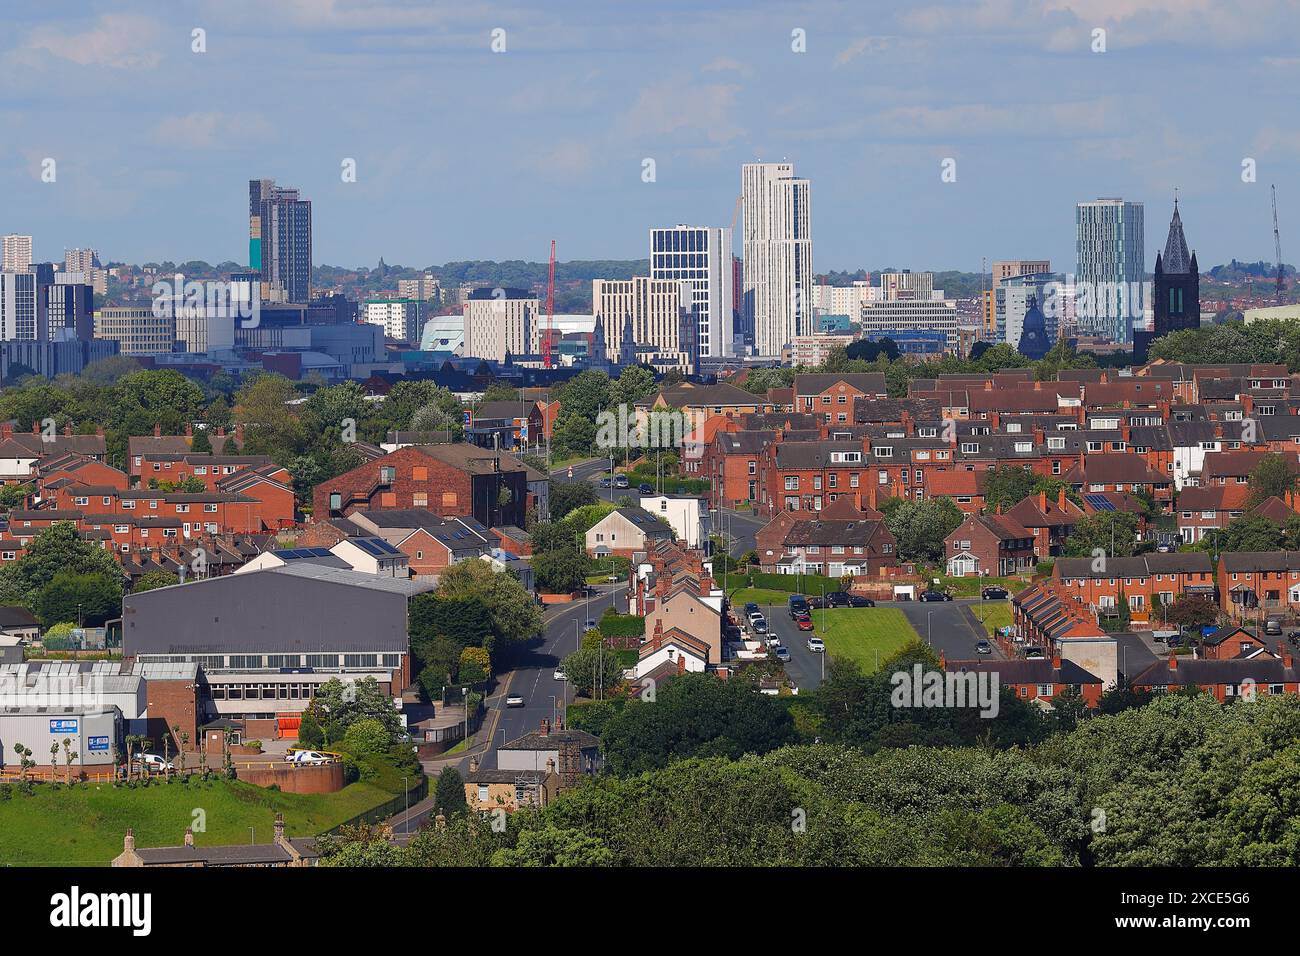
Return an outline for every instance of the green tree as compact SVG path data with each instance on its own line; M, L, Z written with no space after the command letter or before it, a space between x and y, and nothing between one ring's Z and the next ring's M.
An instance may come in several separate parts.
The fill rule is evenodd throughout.
M132 593L140 593L159 588L171 586L178 583L178 577L170 572L164 571L151 571L140 576L134 583L131 589Z
M435 807L447 817L459 817L468 811L465 795L464 782L459 772L453 766L447 766L440 773L437 779L434 797Z
M1263 456L1249 476L1249 496L1246 509L1253 508L1269 497L1274 496L1285 499L1287 494L1296 490L1296 475L1294 458L1290 461L1280 454L1272 453Z
M893 498L882 508L886 525L896 538L898 555L901 560L936 564L944 561L944 539L962 523L964 515L949 497L937 497L919 502Z
M577 829L561 829L549 824L541 828L523 830L515 847L498 850L491 859L494 867L605 867L613 865L613 854L600 840Z
M192 452L199 453L212 453L212 446L207 428L199 428L194 431L190 447Z
M458 682L462 684L478 684L487 680L492 674L490 655L483 647L466 647L461 651L457 676Z
M1063 551L1065 556L1076 557L1092 556L1096 550L1108 556L1119 557L1132 556L1136 550L1137 517L1131 513L1119 511L1107 511L1084 516L1078 519L1071 534L1066 540Z
M370 718L361 718L353 722L347 729L343 738L343 744L350 753L360 756L382 754L387 752L393 741L393 735L381 720Z
M579 507L597 504L600 500L591 483L576 481L572 482L552 481L550 485L549 496L550 515L553 521L559 521Z
M383 692L375 678L368 677L347 683L335 677L318 687L308 709L324 731L328 740L333 741L343 739L347 731L355 722L367 719L377 721L394 738L402 729L402 721L390 695Z
M46 626L62 621L79 620L87 627L101 626L109 619L119 617L121 613L122 579L120 573L111 574L99 573L79 574L71 571L58 573L36 592L31 609L34 615Z
M543 551L533 555L532 564L535 580L539 589L548 593L569 593L579 590L583 585L590 568L590 561L584 550L573 547Z
M619 663L616 653L598 640L594 646L585 646L564 658L561 665L565 676L577 693L593 698L607 694L621 683L623 667Z

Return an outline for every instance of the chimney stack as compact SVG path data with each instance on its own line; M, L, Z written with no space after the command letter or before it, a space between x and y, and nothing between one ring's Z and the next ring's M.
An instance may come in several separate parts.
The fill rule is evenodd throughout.
M242 423L237 423L235 427L235 438L237 443L242 444L243 440L244 427Z
M124 852L134 851L135 847L135 840L133 832L133 828L127 828L124 837Z
M469 763L469 770L471 774L476 773L479 767L479 763L477 757L471 757Z
M194 837L192 827L187 827L184 836L183 844L187 847L194 847Z
M545 737L549 735L550 726L547 718L543 718L540 724L540 728L539 732L540 736Z
M161 437L161 427L160 423L155 423L153 434L155 438Z
M1057 503L1058 507L1061 511L1065 511L1067 501L1065 488L1063 485L1058 491L1058 496Z
M283 842L285 838L285 827L283 813L277 813L274 820L273 831L274 836L272 841L278 844Z
M187 422L185 426L185 437L192 438L193 434L193 429L192 424Z
M1056 650L1053 655L1052 664L1054 670L1059 671L1062 664L1062 659L1059 650Z
M1178 666L1177 659L1177 655L1171 652L1169 656L1169 660L1168 664L1171 671L1176 670Z
M63 430L63 436L72 436L72 426L70 421L65 423Z

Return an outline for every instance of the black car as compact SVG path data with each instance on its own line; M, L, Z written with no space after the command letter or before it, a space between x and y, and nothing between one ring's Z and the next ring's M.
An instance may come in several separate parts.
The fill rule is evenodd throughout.
M831 608L846 607L850 606L850 595L846 592L838 591L827 594L825 598L826 606Z
M921 593L919 600L925 602L933 602L952 601L951 595L938 591L928 590Z
M653 486L647 483L641 483L638 487L639 493L645 495L653 494L654 490Z
M811 596L807 598L807 607L811 609L820 609L824 607L830 606L828 599L818 596Z
M850 595L848 599L848 606L854 608L871 608L876 606L874 600L855 595Z
M986 600L1001 600L1005 599L1009 596L1009 592L1004 588L996 586L985 586L982 591L982 597Z

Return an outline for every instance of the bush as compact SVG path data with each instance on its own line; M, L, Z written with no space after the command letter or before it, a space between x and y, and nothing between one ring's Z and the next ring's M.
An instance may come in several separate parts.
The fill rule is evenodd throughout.
M842 589L842 579L809 574L798 575L792 574L788 575L762 572L753 572L747 576L748 587L819 596L824 593L831 593Z
M253 739L254 740L246 740L243 742L243 746L257 753L261 753L263 750L263 745L262 741Z
M353 723L346 732L343 741L343 745L350 753L359 756L387 753L392 741L392 736L382 722L372 719L360 719Z

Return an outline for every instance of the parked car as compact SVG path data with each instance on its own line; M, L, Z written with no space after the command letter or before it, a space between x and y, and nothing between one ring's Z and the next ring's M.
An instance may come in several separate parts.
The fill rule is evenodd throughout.
M847 592L839 591L829 593L825 597L825 606L831 608L847 607L850 606L850 596Z
M797 628L801 631L810 631L814 629L814 624L810 616L803 616L796 619Z
M553 679L559 681L564 681L568 679L564 672L561 668L556 668L553 675Z
M770 634L766 638L766 642L768 647L773 649L782 646L782 643L778 635Z
M952 601L952 596L944 592L931 590L926 590L920 594L919 600L923 602L935 602Z
M807 598L807 605L809 609L820 609L829 606L824 598L816 596L811 596Z
M599 479L598 483L599 487L604 488L608 488L612 486L612 479L608 476L604 476Z
M174 765L158 754L137 754L132 758L135 768L151 773L161 773L174 770Z
M992 644L987 640L982 639L976 642L975 649L976 653L982 655L987 655L992 653Z
M986 600L999 600L1006 599L1009 595L1008 590L998 586L987 586L982 589L982 597Z
M761 615L755 615L750 618L750 628L757 634L766 634L768 631L768 626L765 618Z
M751 616L756 613L760 613L760 609L758 604L754 602L747 602L743 609L746 616Z
M807 647L809 651L816 652L825 652L825 646L823 640L817 637L810 637L807 641Z
M1266 635L1275 636L1281 636L1283 633L1282 623L1281 619L1275 617L1271 617L1266 620L1264 631Z
M639 493L643 495L650 495L654 493L654 487L648 483L641 483L638 487Z
M285 755L285 761L299 765L321 765L330 763L332 758L324 754L317 751L307 750L296 750Z
M848 606L854 608L871 608L876 606L874 600L856 595L850 595L848 601Z
M784 663L790 661L791 657L789 649L781 645L779 645L772 649L772 652L776 659Z
M807 614L809 607L807 600L801 595L796 594L789 597L788 602L788 607L791 618L795 618L800 614Z
M506 706L509 708L524 706L524 699L522 695L514 694L509 694L506 699Z
M626 489L630 487L630 482L626 475L618 475L614 481L614 487L618 489Z

